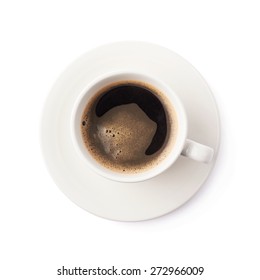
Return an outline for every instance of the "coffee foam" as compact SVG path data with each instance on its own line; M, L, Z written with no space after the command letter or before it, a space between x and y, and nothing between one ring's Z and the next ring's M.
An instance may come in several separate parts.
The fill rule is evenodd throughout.
M169 102L163 94L153 87L142 82L132 81L123 81L112 84L98 92L90 101L85 108L82 118L82 124L81 128L83 139L87 148L92 155L100 164L113 171L129 173L138 173L154 167L166 157L174 142L177 130L177 121L175 111L169 106ZM167 116L168 130L164 145L159 151L154 154L149 156L145 155L145 151L151 142L157 128L157 124L150 119L137 104L133 103L114 107L100 117L96 117L94 109L100 97L112 88L126 84L146 88L159 98L165 110ZM93 122L96 125L93 127Z
M102 149L106 152L108 157L112 157L111 160L115 160L119 163L136 162L143 160L143 156L153 137L157 128L157 124L147 117L147 115L135 104L121 105L113 108L97 120L97 131L96 135L99 140ZM141 135L143 139L139 139Z

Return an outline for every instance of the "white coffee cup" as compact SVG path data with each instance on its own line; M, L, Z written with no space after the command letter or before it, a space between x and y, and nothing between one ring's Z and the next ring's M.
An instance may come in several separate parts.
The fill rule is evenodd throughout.
M187 139L188 125L186 114L182 103L173 89L163 82L154 77L147 76L146 74L128 71L121 71L119 72L114 72L103 75L92 81L80 94L74 105L71 117L71 135L74 147L78 154L85 162L88 167L98 174L106 178L122 182L138 182L150 179L160 174L173 165L180 156L184 156L207 165L212 159L215 151L212 148L189 139ZM111 84L126 80L132 80L146 83L157 89L164 94L173 107L177 117L178 126L178 130L173 147L169 151L166 156L159 164L144 171L131 174L125 173L117 172L105 167L92 156L86 147L81 134L81 123L83 112L91 98L102 89Z

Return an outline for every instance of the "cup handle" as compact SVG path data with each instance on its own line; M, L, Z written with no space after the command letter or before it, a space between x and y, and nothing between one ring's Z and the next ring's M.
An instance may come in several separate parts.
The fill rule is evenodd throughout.
M181 155L197 161L205 163L209 163L212 161L214 153L214 151L212 148L205 145L201 144L189 139L186 139L184 147L181 153Z

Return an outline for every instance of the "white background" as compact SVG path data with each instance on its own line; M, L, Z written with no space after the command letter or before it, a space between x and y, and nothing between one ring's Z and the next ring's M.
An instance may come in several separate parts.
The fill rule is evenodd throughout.
M114 0L68 1L47 0L43 1L8 1L0 0L0 161L1 169L0 182L1 186L0 193L1 226L0 235L0 279L67 279L56 275L56 270L63 265L69 267L81 266L86 267L109 266L148 268L152 266L205 266L205 273L199 277L178 277L182 279L259 279L260 225L259 133L260 110L260 43L259 39L260 15L259 1L206 0L118 1ZM161 218L145 222L133 223L113 222L96 217L77 207L60 192L47 172L41 154L39 142L39 125L43 103L54 82L67 65L84 52L102 44L122 40L138 40L156 43L172 49L187 59L199 70L209 83L214 92L219 108L222 126L221 148L215 168L208 181L194 198L178 210ZM93 277L92 279L115 279L110 277ZM124 279L149 279L143 276ZM91 279L72 276L68 279ZM162 275L161 279L173 279Z

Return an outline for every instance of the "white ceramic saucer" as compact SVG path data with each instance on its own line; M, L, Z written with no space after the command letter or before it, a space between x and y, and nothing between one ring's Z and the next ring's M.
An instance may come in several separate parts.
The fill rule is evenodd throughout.
M96 215L113 220L128 221L137 221L151 219L169 213L183 204L197 192L208 176L214 164L218 149L220 128L217 108L211 92L206 82L196 70L186 61L174 52L159 46L147 43L137 42L120 42L97 48L83 55L69 66L56 82L48 97L44 108L41 131L41 138L43 154L49 171L55 182L68 198L84 209ZM103 178L87 168L83 161L77 154L73 147L70 132L70 119L73 105L79 93L94 79L109 72L118 70L135 71L142 72L154 76L170 85L179 96L183 103L187 113L189 126L188 131L188 138L209 146L215 150L215 157L210 164L203 164L181 156L173 166L161 175L147 181L138 183L120 183Z

